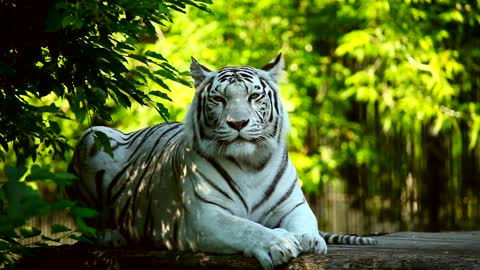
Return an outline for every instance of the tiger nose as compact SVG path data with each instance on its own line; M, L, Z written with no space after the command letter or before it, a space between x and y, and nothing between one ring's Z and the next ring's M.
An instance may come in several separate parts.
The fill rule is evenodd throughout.
M239 131L244 128L248 124L249 120L248 119L246 120L242 120L238 121L232 120L227 120L227 124L232 128L238 131Z

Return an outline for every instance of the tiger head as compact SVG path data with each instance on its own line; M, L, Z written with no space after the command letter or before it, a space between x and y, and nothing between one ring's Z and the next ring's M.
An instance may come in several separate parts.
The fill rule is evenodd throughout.
M257 69L249 66L227 66L216 71L212 71L201 64L193 57L189 68L195 84L196 92L185 121L187 141L191 142L193 148L206 156L213 157L223 156L251 162L256 162L267 159L273 152L280 149L285 143L285 138L288 127L288 116L281 102L279 94L278 80L283 69L284 64L281 54L261 69Z

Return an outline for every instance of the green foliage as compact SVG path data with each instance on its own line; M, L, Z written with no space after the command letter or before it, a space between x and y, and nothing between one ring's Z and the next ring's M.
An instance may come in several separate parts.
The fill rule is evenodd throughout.
M19 255L24 256L30 256L29 248L32 246L47 247L53 243L59 244L63 238L70 238L81 241L91 242L79 233L88 233L95 236L95 230L84 223L83 219L91 216L96 215L96 211L77 206L71 201L61 199L51 203L46 202L39 192L31 186L31 182L40 182L51 181L57 184L60 190L70 183L76 176L66 173L53 173L48 168L44 168L34 165L28 170L24 165L18 168L14 168L9 166L5 168L8 178L6 183L0 187L0 265L5 264L4 266L12 267ZM45 215L52 211L71 211L75 216L80 225L75 231L60 224L53 224L51 227L51 236L46 236L37 228L26 226L27 220L33 217ZM21 243L23 240L40 236L40 239L33 242L30 246L26 246Z
M139 1L129 0L116 2L96 1L73 1L51 0L46 3L7 1L3 1L1 5L0 24L9 37L0 46L0 126L2 130L0 137L0 158L4 159L11 143L20 165L31 156L35 161L38 149L49 149L52 155L64 158L65 152L71 149L62 133L58 124L59 119L71 118L65 111L71 110L78 121L82 122L87 118L95 117L104 121L111 121L111 108L106 104L109 99L113 100L117 106L129 108L133 102L156 108L164 120L169 114L160 103L168 98L166 91L170 91L165 80L188 84L180 76L178 72L161 53L143 49L143 44L155 42L158 38L157 33L158 26L172 21L171 9L184 13L187 6L193 6L208 11L209 0L156 1L148 0ZM152 97L146 91L151 80L163 89L156 91L163 94ZM61 107L51 100L57 98L69 100L67 106Z
M184 76L160 52L147 49L148 45L158 41L159 26L172 22L173 10L184 14L188 6L209 12L210 0L195 0L165 1L149 0L95 1L87 0L71 1L61 0L35 1L13 1L0 2L0 29L5 37L0 44L0 164L17 163L15 167L5 166L6 183L0 174L0 261L14 262L15 254L28 255L28 249L20 244L19 240L41 235L42 240L33 245L48 246L48 242L59 242L61 237L65 237L88 242L83 234L95 237L96 231L83 221L97 214L94 210L77 206L69 200L61 199L49 204L34 187L40 182L55 185L61 194L62 189L72 181L72 175L62 172L52 172L52 167L60 171L66 167L64 161L73 149L66 139L79 135L78 125L110 122L114 107L129 108L135 103L154 108L165 121L170 115L163 102L170 101L168 81L189 85ZM38 229L25 227L26 221L32 217L46 215L50 211L72 211L77 223L77 230L72 230L61 225L52 225L51 232L60 237L44 236ZM110 143L105 134L98 132L95 136L95 143L113 157ZM27 169L32 162L49 164L45 167L34 165Z
M359 201L365 204L373 197L387 201L387 205L400 205L393 215L398 218L417 199L419 212L429 208L451 213L449 224L475 212L478 207L479 185L474 182L479 176L480 91L479 69L480 57L480 6L470 1L378 1L290 0L274 5L265 0L242 0L216 1L210 13L204 12L211 1L122 1L114 2L80 1L54 1L26 7L26 14L12 12L12 1L1 2L0 27L16 25L9 38L0 44L0 158L10 161L13 148L21 165L29 156L44 164L43 156L63 157L71 152L67 139L77 136L84 126L78 128L72 119L91 124L110 124L126 132L157 123L160 117L181 120L194 92L180 70L187 70L191 55L212 68L247 64L259 67L282 51L286 58L288 81L282 83L282 96L292 121L289 143L291 154L306 192L318 192L329 182L348 181L352 193L360 194ZM96 145L109 152L109 142L99 132ZM187 16L171 14L171 10L185 12L187 6L194 7ZM88 216L93 213L84 208L77 215ZM33 179L45 177L32 168ZM431 220L436 214L420 216L420 220ZM391 191L388 195L381 193L382 186ZM44 16L29 16L33 10ZM92 233L78 221L84 232ZM61 160L56 167L66 168ZM452 193L460 195L448 201Z
M94 134L94 141L98 149L102 149L113 158L114 158L113 150L112 149L110 144L110 140L107 135L102 132L98 131L95 131Z
M257 1L218 1L212 6L213 15L193 11L186 17L178 17L172 27L164 28L166 39L159 44L171 59L188 67L188 56L193 55L209 67L216 68L226 65L253 65L259 67L281 51L286 58L288 82L282 84L282 97L289 112L292 124L289 140L290 152L306 191L319 192L328 182L348 181L348 192L359 196L358 201L365 205L368 198L374 197L395 206L393 217L403 216L406 210L419 213L421 222L442 217L445 224L457 227L461 216L472 216L478 209L480 186L473 179L478 179L479 172L480 92L479 70L480 56L480 7L478 2L464 1L365 1L284 1L276 6L265 0ZM182 120L184 104L188 103L194 92L186 90L176 92L171 98L177 102L169 109L178 120ZM419 206L413 211L408 203ZM191 41L186 46L184 39ZM129 125L119 122L124 127Z

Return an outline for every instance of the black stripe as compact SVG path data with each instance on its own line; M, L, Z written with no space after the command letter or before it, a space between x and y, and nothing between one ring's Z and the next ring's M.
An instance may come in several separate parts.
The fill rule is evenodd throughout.
M345 234L336 234L319 231L320 235L324 238L327 244L336 244L357 245L373 245L377 243L378 242L374 239L367 237Z
M258 172L264 169L269 162L271 158L271 156L268 157L268 158L263 161L260 161L258 165L253 168Z
M168 139L161 150L160 155L159 153L159 158L163 157L165 151L173 139L179 139L178 134L184 130L182 129L180 129ZM148 196L152 182L153 182L152 178L156 176L155 173L155 171L152 171L152 173L146 182L147 181L145 190L147 191L147 196ZM147 168L151 167L150 166L150 162L153 160L150 160L149 165L148 163ZM174 167L173 169L172 167L172 171L175 171ZM178 146L176 149L178 150Z
M228 158L227 156L227 159L237 166L240 170L244 171L244 169L240 163L238 163L238 161L234 158L229 156Z
M208 157L204 157L211 165L213 167L218 171L220 175L224 178L231 189L237 196L240 200L247 212L248 214L249 210L247 204L244 199L234 181L231 177L225 170L224 168L219 165L216 161Z
M234 213L229 209L222 205L212 201L206 199L201 196L197 192L195 188L196 187L193 187L194 195L200 200L206 203L212 204L217 206L227 211L231 214L234 215ZM192 184L193 186L193 183Z
M113 196L111 195L113 191L114 184L112 184L113 182L117 183L121 176L123 176L123 170L130 168L130 163L122 169L122 171L117 174L113 179L111 184L109 186L107 191L107 195L109 199L109 202L114 203L123 192L126 188L130 180L129 178L125 178L122 184L115 194ZM139 157L136 158L135 162L130 162L133 163L133 165Z
M261 114L263 113L258 110L256 110L254 111L257 116L262 123L263 123L264 116Z
M151 231L152 224L151 223L152 219L151 218L153 214L154 213L150 213L151 211L151 207L152 203L151 198L152 197L148 196L148 202L146 211L144 212L145 218L144 226L143 231L143 237L147 239L146 240L150 238L149 236Z
M179 137L178 138L179 133L183 132L185 130L181 129L180 129L167 140L164 145L159 156L160 157L162 157L163 156L165 151L173 139L178 139ZM173 130L172 128L171 130Z
M273 92L273 103L277 116L281 114L280 113L278 105L279 101L278 103L278 97L276 91L272 89L271 91Z
M278 228L282 226L281 225L285 218L297 208L302 205L306 203L306 202L304 199L303 201L295 205L294 207L284 214L284 215L279 221L276 226L272 227L274 228Z
M140 144L137 145L134 151L130 154L129 155L129 160L136 155L137 151L139 151L143 144L144 143L147 141L148 141L149 136L157 130L157 128L159 128L163 126L164 125L156 125L158 126L151 127L148 132L142 139L140 143ZM160 138L165 134L165 130L159 137ZM158 140L157 141L158 143Z
M278 135L277 142L278 143L280 144L281 142L282 135L283 123L283 119L279 117L277 121L278 121L279 125L279 128L277 124L277 127L276 131L274 135L274 136Z
M137 210L137 197L140 192L139 191L140 185L144 182L144 178L150 167L153 160L152 155L154 152L159 140L162 137L159 137L149 153L146 157L145 161L149 161L148 162L142 174L138 179L137 185L135 187L133 191L133 211L136 212ZM162 149L162 151L159 157L160 159L163 155L163 153L167 147L170 141L178 135L178 133L182 132L182 129L180 129L167 140ZM176 125L176 126L168 130L168 132L173 130L179 127L181 125ZM134 225L135 223L135 218L133 223Z
M134 160L130 162L115 176L110 184L107 192L109 192L110 202L115 202L118 198L123 193L131 179L126 178L117 192L112 197L111 194L114 186L119 180L125 170L129 168L131 164L135 164L140 157L139 154ZM135 210L135 204L138 191L139 187L142 182L143 178L145 174L148 170L144 170L142 175L139 179L137 184L134 189L135 191L133 194L133 210ZM154 146L156 146L166 133L178 128L182 126L179 122L178 124L163 131L163 133L159 136L155 142ZM151 156L155 149L155 147L152 147L149 153L145 156L144 161L149 160L147 167L149 167L152 161ZM130 197L127 202L129 203L123 207L127 207L130 203L132 198ZM126 209L122 209L123 215L127 214L125 213Z
M105 173L105 170L99 170L101 171L97 171L95 175L95 181L97 197L97 204L96 209L100 212L102 212L104 209L105 204L104 203L103 184L103 177Z
M137 139L141 136L146 132L147 132L144 137L143 135L142 142L142 143L149 137L151 133L152 133L163 126L163 124L162 124L151 127L147 128L146 128L131 134L127 140L128 142L126 149L129 149L136 141L137 143Z
M281 163L278 169L277 173L273 179L272 183L270 185L264 193L264 195L262 199L256 204L254 206L252 210L252 212L254 212L270 198L283 175L288 165L288 155L286 149L284 149L284 150Z
M275 110L278 116L280 114L279 111L278 102L279 102L277 93L270 83L271 82L269 82L263 78L260 78L262 85L264 88L267 84L269 86L271 93L272 91L274 96L273 99L273 103Z
M211 180L207 178L204 174L199 171L196 172L210 185L216 190L231 201L234 201L229 195L218 186Z
M203 106L203 102L202 104L203 98L202 100L202 95L204 91L209 91L204 89L206 89L211 87L211 80L206 86L206 87L201 90L197 95L197 116L196 114L197 121L201 121L201 109Z
M90 158L94 156L97 152L97 147L95 143L91 145L88 151L88 157Z
M88 207L95 208L97 203L98 197L95 197L89 190L87 186L86 188L85 182L81 179L79 179L74 186L66 188L67 195L70 199L78 201L83 205Z
M136 161L139 157L138 155L137 158L133 161L128 162L112 179L107 189L106 196L108 204L113 204L116 200L122 191L125 189L126 185L125 185L128 181L128 179L125 179L124 183L116 193L112 198L113 187L114 188L115 187L119 180L121 176L123 176L127 169L131 168L130 165Z
M179 225L180 227L178 219L175 216L174 218L173 230L172 232L173 238L173 242L172 240L174 246L177 246L178 241L179 237L179 231L180 233Z
M198 128L200 138L204 138L205 136L204 132L200 125L201 122L202 124L202 114L204 119L206 119L206 117L203 112L202 109L205 105L205 100L206 98L202 96L205 91L208 93L211 91L211 87L213 86L213 78L210 79L210 80L204 88L197 93L197 113L196 117L197 121L192 124L199 127Z
M123 235L129 235L128 230L129 224L129 220L126 220L127 213L130 206L131 200L133 198L129 197L128 198L120 212L119 215L117 222L117 226L120 226L123 231L128 233L122 234Z
M280 205L288 199L292 193L294 189L297 184L297 177L295 177L293 182L290 186L288 190L286 192L277 202L273 203L271 207L260 216L260 217L264 217L264 219L271 213L272 213L274 208L279 206Z
M275 118L277 119L274 124L273 131L272 135L271 133L271 138L275 138L279 132L279 124L281 119L279 118ZM276 141L279 142L279 140Z
M270 115L269 122L272 122L273 120L274 115L273 110L274 107L272 105L270 108L271 112L270 110ZM274 103L272 99L272 91L269 91L267 95L269 99L270 103L271 104L273 105ZM265 92L265 89L264 90Z

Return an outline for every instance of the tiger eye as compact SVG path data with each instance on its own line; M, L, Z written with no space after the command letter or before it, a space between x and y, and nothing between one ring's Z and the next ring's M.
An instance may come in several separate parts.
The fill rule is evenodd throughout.
M256 93L252 93L248 98L249 101L255 100L261 97L262 95L263 94Z
M211 100L215 102L225 103L226 101L224 97L217 95L215 96L213 96L209 98Z

